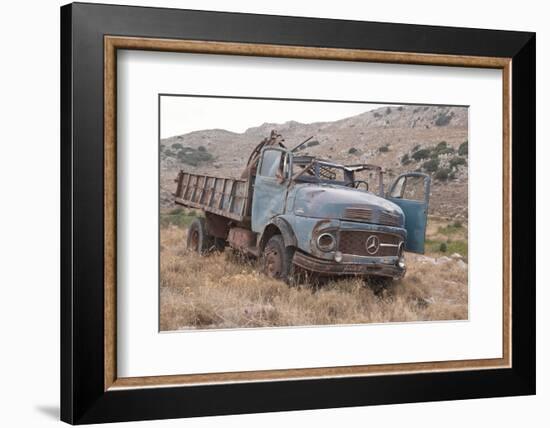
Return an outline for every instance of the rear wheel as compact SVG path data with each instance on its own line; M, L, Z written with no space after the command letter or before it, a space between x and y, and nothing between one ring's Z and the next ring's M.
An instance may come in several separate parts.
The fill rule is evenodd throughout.
M206 254L214 248L215 248L215 239L213 236L209 235L207 231L205 219L201 217L194 219L191 224L188 231L187 240L187 249L194 251L202 255Z
M281 235L275 235L270 238L265 247L262 258L262 270L269 277L289 282L292 265L292 260L294 253L294 247L285 247L283 239Z
M225 239L216 237L215 239L214 237L214 246L217 252L218 251L223 252L226 246L227 246L227 242Z

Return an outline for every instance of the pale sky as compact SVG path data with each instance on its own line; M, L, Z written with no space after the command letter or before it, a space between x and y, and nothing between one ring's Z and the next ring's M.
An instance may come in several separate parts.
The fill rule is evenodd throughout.
M386 104L322 102L225 98L187 97L180 96L161 96L161 139L194 131L209 129L223 129L241 134L248 128L258 126L264 123L282 123L292 120L303 123L308 123L338 120L365 112L374 109L386 106Z

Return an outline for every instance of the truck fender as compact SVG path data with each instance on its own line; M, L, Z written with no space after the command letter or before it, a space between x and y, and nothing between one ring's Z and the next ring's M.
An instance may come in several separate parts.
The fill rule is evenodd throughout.
M270 223L265 227L259 242L259 247L263 252L263 249L267 243L268 240L279 231L283 238L284 243L285 247L293 246L296 247L297 245L297 240L291 226L287 221L279 217L277 217L272 219Z

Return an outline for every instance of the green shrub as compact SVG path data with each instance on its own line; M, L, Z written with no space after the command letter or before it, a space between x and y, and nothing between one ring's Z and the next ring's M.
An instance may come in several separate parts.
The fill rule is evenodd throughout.
M387 107L385 111L385 114L388 115L391 113L391 108L389 107Z
M183 213L184 213L184 209L181 207L177 207L173 209L169 212L169 215L179 215Z
M202 152L206 152L207 151L206 147L201 145L201 146L198 147L198 151Z
M376 119L377 118L381 117L381 114L377 112L374 112L373 115Z
M434 172L438 170L439 166L439 160L435 159L430 159L422 164L422 167L425 171L430 172Z
M172 143L172 148L176 150L180 150L184 148L183 147L182 144L178 143L174 143L173 145Z
M435 121L435 125L440 127L445 126L449 124L452 118L452 115L443 113L440 113L436 119Z
M411 163L411 161L408 153L406 153L402 156L401 160L401 164L403 165L407 165Z
M449 253L454 254L452 253L457 253L464 257L468 258L468 241L466 240L455 240L451 241L448 241L447 245L447 249Z
M185 209L179 207L174 209L167 213L161 213L160 218L160 226L163 228L173 225L179 227L184 228L188 227L197 215L196 211L192 210L188 212L185 211Z
M403 106L399 106L397 109L398 111L402 111L403 110Z
M439 251L444 253L445 252L447 251L447 244L444 242L442 242L439 247Z
M453 154L455 151L456 150L452 147L446 147L446 148L439 151L438 152L438 156L441 155L449 154Z
M459 154L463 156L469 155L467 154L469 153L468 146L468 139L459 146Z
M348 150L348 154L357 154L358 152L358 150L354 147L353 147Z
M191 165L196 166L200 164L200 163L204 163L212 161L214 157L210 153L192 149L190 148L186 148L177 153L177 157L182 163Z
M466 160L462 157L455 157L450 160L449 164L451 168L455 168L461 165L466 165Z
M414 152L418 150L419 148L420 150L420 145L415 145L412 150L412 152Z
M440 168L442 169L439 169L435 172L434 177L437 180L442 181L446 181L449 177L450 170L445 168Z
M414 151L411 156L414 160L419 161L423 159L427 159L430 157L431 151L430 149L421 149Z
M389 151L389 146L387 145L383 146L382 146L378 148L378 151L382 153L390 152Z
M316 146L320 144L319 141L315 140L312 140L306 144L308 145L306 146L311 147Z
M442 234L447 236L455 234L461 231L462 230L462 226L461 222L457 221L457 222L451 224L447 224L446 226L438 228L438 233Z
M438 151L443 150L447 148L447 144L446 141L441 141L441 142L437 144L436 149Z

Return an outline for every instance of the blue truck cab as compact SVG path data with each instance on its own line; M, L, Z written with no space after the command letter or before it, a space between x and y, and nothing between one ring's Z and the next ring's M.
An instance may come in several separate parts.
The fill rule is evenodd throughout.
M399 175L385 192L382 167L368 164L344 165L308 156L300 156L281 145L265 145L257 152L255 166L247 170L246 178L240 180L205 176L195 176L181 171L177 180L176 203L205 210L205 216L192 224L188 233L188 247L205 254L212 249L222 249L226 246L259 257L263 271L269 276L285 280L291 279L296 269L321 275L338 276L345 275L382 277L389 279L400 279L406 272L405 251L423 253L430 191L430 177L424 173L412 172ZM217 180L224 180L223 185L217 184Z

